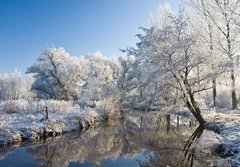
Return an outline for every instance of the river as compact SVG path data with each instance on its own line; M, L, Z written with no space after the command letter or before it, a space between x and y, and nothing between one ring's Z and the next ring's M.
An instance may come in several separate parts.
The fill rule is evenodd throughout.
M171 115L164 115L153 113L130 113L125 114L125 118L122 119L99 124L84 131L76 131L55 137L51 137L41 141L31 142L27 141L7 146L0 148L0 167L35 167L39 166L50 167L97 167L119 167L126 166L133 167L190 166L212 166L216 165L220 159L217 155L213 153L211 143L208 143L208 137L212 138L216 137L213 132L207 131L197 125L189 127L189 118L181 116Z

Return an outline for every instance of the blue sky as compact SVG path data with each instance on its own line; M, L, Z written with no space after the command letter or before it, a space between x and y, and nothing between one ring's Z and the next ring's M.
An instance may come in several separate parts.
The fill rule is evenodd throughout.
M71 55L78 56L94 53L96 51L100 51L105 55L109 56L122 54L118 49L123 49L129 46L134 46L137 39L134 35L141 32L138 27L143 26L147 26L150 13L155 13L160 3L169 2L176 10L179 0L91 0L0 0L0 73L10 73L16 68L23 72L34 63L44 48L49 46L64 47Z

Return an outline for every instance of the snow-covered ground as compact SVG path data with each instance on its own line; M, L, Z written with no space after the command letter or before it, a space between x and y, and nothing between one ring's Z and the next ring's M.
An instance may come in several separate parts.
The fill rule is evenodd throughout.
M50 101L31 102L31 103L24 101L10 101L0 102L0 144L6 144L13 143L21 141L25 139L32 140L36 140L46 135L56 135L71 131L76 130L80 128L86 128L102 120L103 118L103 113L95 111L94 109L88 108L83 109L76 105L71 102L50 100ZM48 119L46 119L46 106L48 106Z
M220 139L222 143L220 148L221 153L220 154L225 158L223 163L225 164L229 164L232 166L240 166L240 110L225 110L217 109L216 111L204 112L204 116L208 123L209 122L206 127L213 129L219 133Z

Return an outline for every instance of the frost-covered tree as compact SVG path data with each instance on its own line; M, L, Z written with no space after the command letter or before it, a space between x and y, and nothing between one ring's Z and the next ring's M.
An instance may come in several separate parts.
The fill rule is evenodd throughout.
M207 57L199 51L198 35L194 33L189 23L189 19L181 9L178 16L174 16L170 13L163 15L163 20L167 20L160 26L154 26L148 29L143 27L144 35L138 34L140 42L137 43L137 49L129 49L129 54L135 55L136 61L147 66L155 67L154 75L156 79L156 83L159 90L165 92L165 97L167 91L169 96L164 98L168 101L172 98L171 93L174 92L178 92L178 96L181 96L181 98L184 103L200 123L204 123L205 122L203 118L198 104L196 98L196 93L212 88L212 84L209 84L213 76L218 74L219 70L215 71L209 70L206 64L209 61Z
M23 85L23 82L21 73L17 70L17 69L13 71L8 79L8 95L10 100L16 100L20 98L21 96L22 89Z
M35 81L32 86L32 90L35 91L38 97L43 98L61 99L68 100L76 100L81 92L82 91L81 84L86 78L88 71L87 73L88 68L86 67L86 63L84 58L79 58L70 56L70 54L65 51L64 48L46 48L43 52L37 60L37 61L34 65L27 69L27 73L34 73Z
M111 57L107 57L103 56L101 52L96 52L95 54L91 55L89 55L85 57L88 62L88 66L89 70L88 75L85 86L85 90L83 94L80 97L81 100L87 103L91 103L90 105L96 106L96 102L102 100L104 100L110 98L114 93L115 95L116 82L119 76L120 72L120 66L116 58Z
M205 5L202 1L189 0L187 3L193 10L190 14L191 14L191 21L194 31L199 34L199 38L201 43L201 48L202 52L204 52L206 56L210 57L210 61L209 64L213 70L221 63L220 54L216 46L217 45L218 35L219 35L217 30L212 21L208 16L207 11ZM212 80L212 103L213 101L212 107L216 107L217 86L217 79L214 77Z
M30 101L34 100L35 94L31 89L33 84L35 80L34 76L32 75L27 75L21 79L24 81L22 81L23 83L22 94L22 98L26 99L26 100Z
M0 100L6 100L8 98L7 95L7 90L8 82L7 84L8 78L9 77L5 74L0 74Z
M27 89L28 85L25 84L25 78L26 77L22 76L21 72L16 69L9 75L7 74L0 74L0 100L15 100L22 99L26 97L26 94L25 89Z
M129 100L130 92L134 90L138 87L138 82L135 77L134 64L133 65L134 60L133 57L129 56L122 56L124 57L119 57L119 59L118 60L121 66L121 72L116 84L117 91L116 96L116 98L120 105L124 100ZM134 95L136 92L137 91L134 91Z
M237 108L236 86L235 82L236 78L236 62L238 54L240 38L239 33L239 29L238 22L239 24L240 6L240 1L238 0L215 0L211 1L203 0L189 0L189 4L199 11L204 12L204 14L207 20L212 21L208 23L210 25L216 29L219 33L218 34L218 42L215 46L220 52L221 50L221 54L222 58L227 57L229 62L229 67L228 71L230 75L231 85L232 107L233 109Z
M121 58L120 56L119 61L121 65L121 74L117 82L117 88L119 92L118 94L119 100L120 103L125 102L124 101L129 103L153 103L155 95L157 94L155 87L153 74L154 68L149 67L142 63L137 62L134 56L127 55L122 57ZM130 50L121 50L124 52L128 52Z

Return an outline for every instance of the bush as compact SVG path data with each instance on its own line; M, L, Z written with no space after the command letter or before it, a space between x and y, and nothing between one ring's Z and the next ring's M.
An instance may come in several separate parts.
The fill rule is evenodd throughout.
M110 100L101 100L103 101L99 101L97 104L97 109L100 113L102 112L104 118L109 119L117 119L121 117L121 114L120 107L116 104Z
M79 105L75 104L74 105L72 101L56 100L41 100L38 102L34 102L35 104L35 109L33 110L45 111L45 108L48 107L48 111L51 112L64 112L71 111L80 110L80 109Z
M46 107L48 107L48 111L51 112L61 112L74 111L79 110L80 112L80 107L77 105L73 104L73 102L69 101L48 100L32 101L22 100L22 99L20 100L14 100L2 101L0 104L0 111L2 111L10 113L26 111L34 112L41 111L45 111Z
M224 108L231 108L231 89L228 87L223 87L222 85L222 87L218 89L217 95L216 99L217 107Z
M23 111L27 110L28 106L28 102L25 100L9 100L7 101L2 101L0 104L0 108L1 110L6 112L11 113L22 111Z

